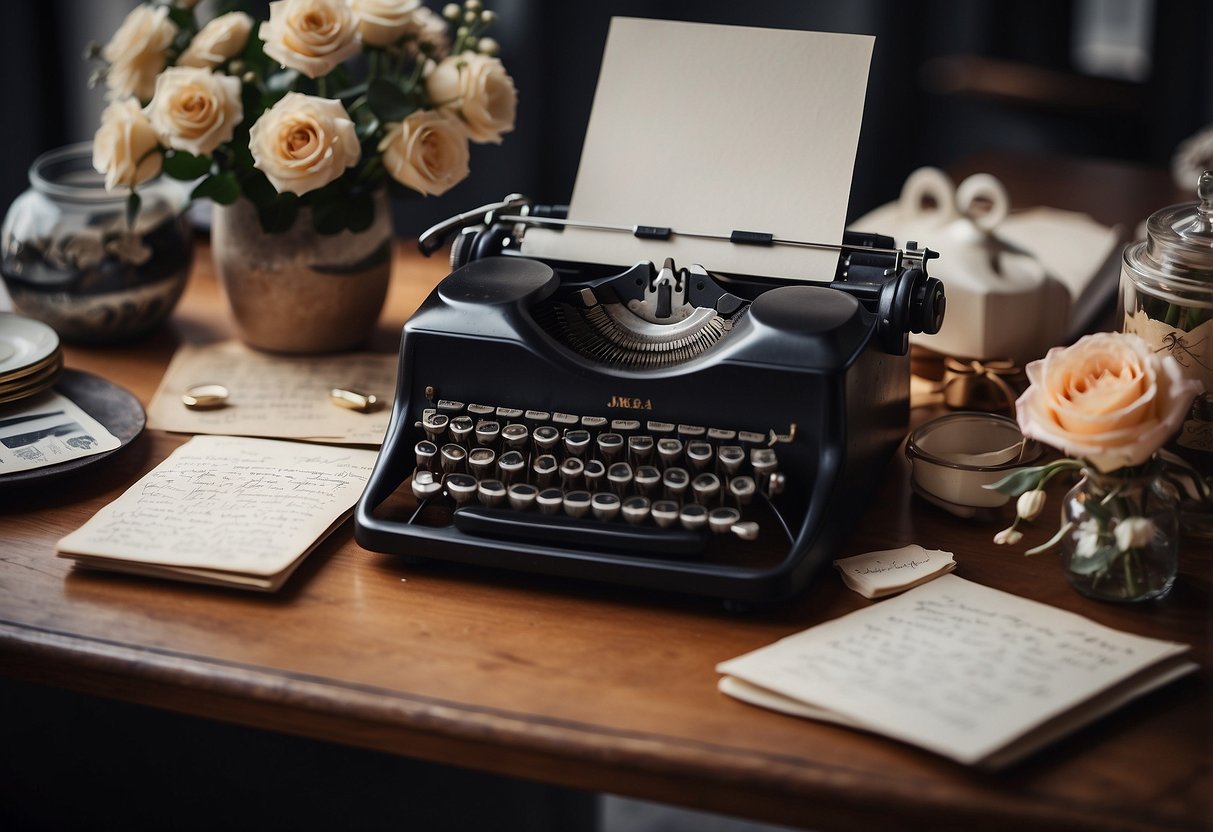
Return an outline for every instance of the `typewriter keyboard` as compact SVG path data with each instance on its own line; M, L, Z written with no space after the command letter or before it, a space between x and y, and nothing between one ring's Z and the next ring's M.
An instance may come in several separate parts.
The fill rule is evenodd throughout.
M779 465L779 445L794 440L794 430L764 433L635 419L611 419L441 400L423 411L418 426L426 437L415 444L416 467L411 478L411 488L421 508L440 500L454 509L453 522L463 532L500 537L598 545L613 548L683 554L702 550L707 539L716 535L753 541L760 531L751 508L782 492L786 478Z

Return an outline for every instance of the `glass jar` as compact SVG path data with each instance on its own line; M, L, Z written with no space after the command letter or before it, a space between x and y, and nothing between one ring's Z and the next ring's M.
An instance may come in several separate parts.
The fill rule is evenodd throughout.
M191 264L192 236L183 211L189 198L183 186L170 180L153 180L138 187L142 205L132 227L127 225L127 192L106 192L102 175L93 170L91 143L82 143L47 152L36 159L28 172L31 187L13 202L0 229L0 272L17 311L50 324L65 341L98 344L128 341L150 332L168 317L183 292Z
M1105 474L1084 468L1082 480L1066 495L1061 518L1070 529L1061 539L1062 561L1068 581L1081 594L1100 600L1134 602L1164 597L1171 589L1177 576L1179 542L1178 495L1173 485L1165 479L1163 466L1155 461L1134 472L1123 469Z
M1205 389L1195 400L1176 439L1174 450L1207 476L1213 474L1213 171L1205 171L1197 181L1198 202L1170 206L1151 215L1147 222L1147 239L1128 246L1124 252L1121 282L1124 331L1137 333L1158 352L1172 355L1184 369L1185 375L1203 381Z

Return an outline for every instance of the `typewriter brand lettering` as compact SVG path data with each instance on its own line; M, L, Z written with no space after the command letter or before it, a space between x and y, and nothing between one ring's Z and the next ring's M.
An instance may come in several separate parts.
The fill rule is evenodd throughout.
M643 410L650 411L654 408L650 399L615 395L611 397L607 406L611 408L634 410Z

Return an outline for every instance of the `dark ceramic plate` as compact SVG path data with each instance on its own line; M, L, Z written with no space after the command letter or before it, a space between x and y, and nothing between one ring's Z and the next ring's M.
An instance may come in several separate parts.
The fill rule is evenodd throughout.
M47 466L0 475L0 490L19 484L40 482L102 461L131 443L143 430L146 420L144 409L138 399L128 391L102 378L82 371L66 369L53 389L69 398L100 423L120 441L119 447L112 450Z

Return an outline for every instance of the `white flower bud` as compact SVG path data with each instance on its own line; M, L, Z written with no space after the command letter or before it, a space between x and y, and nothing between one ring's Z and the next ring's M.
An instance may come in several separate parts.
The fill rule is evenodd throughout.
M1038 488L1024 493L1018 498L1016 509L1017 515L1024 520L1031 521L1038 516L1046 501L1046 493Z
M485 10L481 16L481 21L486 25L492 24L494 22L499 18L493 10Z
M479 12L483 7L480 0L466 0L463 7L470 12Z
M1013 527L999 531L993 538L994 543L1000 545L1014 545L1021 541L1024 534Z
M1123 552L1148 545L1153 537L1154 529L1153 521L1144 517L1137 516L1124 519L1116 526L1113 532L1118 549Z
M477 46L477 51L484 55L493 56L497 55L500 48L498 42L492 38L485 37L479 39Z
M479 15L475 12L470 10L465 13L463 18L465 22L469 24L473 24L477 22Z
M448 20L455 21L462 17L462 10L456 3L449 3L444 6L442 13L442 16Z

